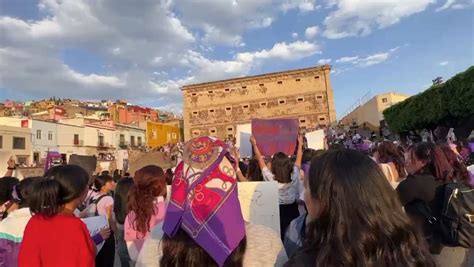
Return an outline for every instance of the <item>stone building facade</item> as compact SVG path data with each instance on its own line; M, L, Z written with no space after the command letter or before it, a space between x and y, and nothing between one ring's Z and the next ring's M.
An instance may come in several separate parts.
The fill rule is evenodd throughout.
M222 139L235 136L237 125L250 123L252 118L294 118L299 120L301 128L307 129L327 126L336 121L336 115L333 97L333 91L330 79L331 66L327 65L260 75L184 86L181 89L184 96L184 136L185 140L204 135L216 136Z

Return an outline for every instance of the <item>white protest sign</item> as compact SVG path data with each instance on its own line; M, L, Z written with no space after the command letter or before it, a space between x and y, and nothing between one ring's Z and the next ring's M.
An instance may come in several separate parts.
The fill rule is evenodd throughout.
M324 143L325 133L324 135L324 130L315 130L317 131L310 132L305 134L306 140L307 140L308 148L314 149L316 150L325 149Z
M95 235L100 232L100 230L107 226L108 226L107 218L104 216L93 216L95 217L90 217L82 219L81 219L86 225L91 237ZM97 248L96 253L97 255L102 247L103 247L104 243L103 241L102 243L96 246Z
M240 156L241 158L246 157L252 157L252 146L250 142L249 142L251 135L250 133L245 133L241 132L240 135L240 146L238 146L240 151Z
M279 211L278 188L277 182L238 182L238 193L243 217L245 221L266 226L271 228L278 233L280 233L280 216Z
M242 214L245 221L255 224L263 225L272 229L278 233L280 233L280 220L279 207L278 186L277 182L239 182L237 186L238 188L238 196L241 207ZM171 195L171 187L167 185L167 201Z
M240 124L242 125L237 125L236 130L236 147L240 148L241 155L240 156L242 157L251 156L252 147L250 143L250 136L252 132L251 129L251 124Z

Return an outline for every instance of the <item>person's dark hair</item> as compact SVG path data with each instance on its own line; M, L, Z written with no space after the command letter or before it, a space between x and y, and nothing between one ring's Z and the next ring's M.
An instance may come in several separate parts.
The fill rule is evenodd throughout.
M292 174L293 167L289 158L285 153L279 152L275 154L274 155L272 159L271 170L275 177L275 180L280 183L290 183L291 181L291 172Z
M255 159L250 159L249 162L247 170L247 177L249 181L264 181L262 173L257 160Z
M43 179L45 179L42 177L30 177L26 178L21 181L20 182L16 188L16 193L19 200L18 201L19 208L24 208L29 206L28 203L28 199L33 188L34 183Z
M150 165L139 170L135 173L134 182L128 196L128 212L134 211L135 217L132 223L132 228L143 235L150 231L150 227L149 222L152 215L156 214L155 205L155 201L156 197L161 196L166 197L167 192L165 175L161 167Z
M31 212L35 214L41 214L47 217L52 217L59 213L65 204L73 200L82 196L86 191L88 186L89 176L87 172L81 167L74 165L62 165L52 167L45 173L44 178L34 182L33 187L28 197L28 202Z
M452 177L449 177L448 180L454 180L468 184L470 179L469 175L469 171L468 171L466 166L461 162L459 161L457 156L451 148L447 145L441 145L440 148L443 152L448 162L451 166L453 170L452 174L451 172Z
M102 187L106 185L107 182L113 182L114 180L114 178L108 175L100 175L95 178L93 183L94 187L94 191L99 192L102 188Z
M302 262L307 266L434 266L425 242L404 211L396 193L385 179L384 175L378 165L366 155L354 150L335 150L327 152L313 160L307 181L312 200L316 202L319 209L317 218L309 223L304 246L290 260L287 266L301 266Z
M338 150L345 149L345 146L342 144L338 143L334 143L329 146L329 150Z
M174 176L172 169L168 168L170 169L167 169L165 175L166 179L166 183L167 185L171 185L173 180L173 176Z
M100 175L102 176L106 176L110 175L110 172L107 170L103 171L102 171Z
M379 157L379 163L384 163L386 164L391 162L394 163L398 173L399 177L402 178L406 177L407 174L405 168L405 163L404 156L393 142L389 141L383 141L377 146L377 150Z
M118 181L116 187L114 197L114 211L117 222L121 224L124 224L125 220L128 210L127 211L128 199L128 194L134 182L132 178L128 177L124 177Z
M113 178L116 183L122 178L120 172L121 171L117 169L115 170L114 170L113 174Z
M316 150L309 148L310 149L305 149L303 152L302 161L303 165L305 163L310 163L312 159L312 158L316 156Z
M308 149L303 152L302 164L309 163L311 163L314 158L319 156L323 154L327 150L320 149L316 150L312 149Z
M418 160L426 161L425 166L417 173L424 174L431 174L438 180L445 182L449 181L450 177L451 179L453 170L442 150L437 146L431 143L425 142L420 142L422 143L417 143L409 147L408 151L411 155L412 160L414 159L414 155Z
M129 172L127 172L123 175L126 177L131 177L131 176Z
M246 164L244 162L240 161L238 162L238 166L242 173L245 174L248 172L248 168Z
M2 205L6 202L12 200L12 193L15 186L19 184L19 180L17 178L13 177L7 177L9 176L0 178L0 205Z
M172 239L166 234L163 235L162 244L162 248L163 255L160 260L160 266L194 267L199 267L203 266L210 267L217 267L218 265L211 256L190 237L185 231L180 228ZM237 247L228 257L223 266L226 267L242 267L247 243L245 236Z

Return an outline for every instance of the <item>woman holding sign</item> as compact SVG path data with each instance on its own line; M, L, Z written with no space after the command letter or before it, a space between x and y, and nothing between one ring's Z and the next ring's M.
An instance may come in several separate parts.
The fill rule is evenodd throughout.
M261 169L264 180L269 181L277 181L279 190L280 218L280 224L281 238L283 239L287 228L291 222L293 220L299 216L298 204L297 203L299 188L300 172L303 153L303 135L298 135L298 144L296 160L293 166L291 163L290 158L286 154L279 152L274 155L271 162L271 171L267 166L258 146L255 138L253 135L250 141L253 147L255 155Z

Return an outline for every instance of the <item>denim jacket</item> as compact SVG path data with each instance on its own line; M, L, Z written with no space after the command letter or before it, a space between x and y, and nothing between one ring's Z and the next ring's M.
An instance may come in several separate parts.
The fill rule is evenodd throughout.
M303 246L303 242L305 237L306 223L306 218L307 214L303 214L298 217L291 222L285 234L284 241L284 246L289 259L296 251Z

